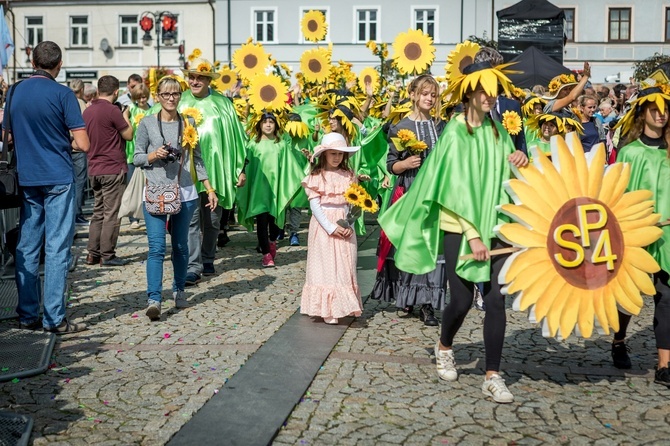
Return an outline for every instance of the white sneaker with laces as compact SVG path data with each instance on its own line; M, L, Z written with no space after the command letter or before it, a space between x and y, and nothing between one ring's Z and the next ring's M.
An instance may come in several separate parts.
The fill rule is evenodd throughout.
M511 403L514 401L514 397L508 389L503 378L499 374L494 374L489 379L485 379L482 388L483 394L492 397L495 402L500 403Z
M455 359L452 349L446 350L440 350L439 347L440 344L438 340L435 346L434 351L436 358L437 372L440 379L452 382L457 380L458 374L455 365Z

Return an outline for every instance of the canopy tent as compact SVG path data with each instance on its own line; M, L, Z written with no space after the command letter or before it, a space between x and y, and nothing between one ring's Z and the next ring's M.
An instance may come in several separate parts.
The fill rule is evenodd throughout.
M563 49L565 41L564 29L565 15L564 11L546 0L523 0L518 3L497 12L498 22L498 49L507 62L519 55L530 46L535 46L558 63L563 64Z
M553 77L562 74L571 74L572 72L567 68L542 52L534 46L530 46L521 54L512 59L510 62L516 62L510 69L516 71L521 71L522 73L516 74L512 74L508 76L517 87L524 88L531 88L535 85L542 85L546 87Z

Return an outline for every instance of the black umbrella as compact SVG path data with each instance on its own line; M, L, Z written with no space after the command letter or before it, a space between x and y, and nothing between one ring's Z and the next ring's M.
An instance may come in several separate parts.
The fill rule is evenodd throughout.
M542 85L546 87L554 76L562 74L570 74L573 72L533 46L530 46L521 54L511 60L510 62L517 62L509 68L515 71L523 72L519 74L513 74L508 76L515 86L522 88L531 88L536 85Z

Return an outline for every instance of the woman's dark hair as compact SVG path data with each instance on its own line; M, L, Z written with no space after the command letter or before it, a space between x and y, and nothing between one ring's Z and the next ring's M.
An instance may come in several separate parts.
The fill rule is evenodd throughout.
M276 117L270 113L264 113L263 115L256 125L254 129L256 135L254 139L256 143L260 142L263 134L261 130L261 127L266 120L269 119L273 121L275 125L274 132L273 132L275 140L274 138L275 143L279 143L280 139L279 135L280 131Z
M345 127L342 124L342 118L338 116L333 117L338 121L338 130L336 130L336 132L341 134L345 139L347 144L351 144L351 139L349 134ZM332 118L332 114L329 114L329 119ZM332 127L330 131L333 131Z
M311 174L316 175L321 173L325 170L326 164L326 160L325 151L318 158L315 163L312 164L312 169ZM338 166L338 169L344 170L348 172L353 172L349 164L349 160L350 154L344 151L342 160Z
M645 114L647 110L653 103L647 102L640 107L636 114L631 128L623 140L619 147L623 147L638 139L643 134L645 127ZM670 159L670 126L667 121L663 131L663 138L665 142L665 146L667 153L667 155ZM666 102L666 110L668 110L668 105Z
M55 43L51 41L42 41L33 49L33 61L34 65L37 69L50 70L55 69L62 60L62 52L59 46Z

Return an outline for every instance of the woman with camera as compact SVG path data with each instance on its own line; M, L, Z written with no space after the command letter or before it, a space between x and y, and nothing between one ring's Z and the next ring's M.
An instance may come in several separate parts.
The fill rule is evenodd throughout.
M210 185L201 154L194 123L180 116L177 110L182 91L180 84L175 77L167 76L160 80L157 87L157 97L162 110L156 115L146 117L140 121L136 134L134 160L135 166L143 168L147 180L146 189L153 191L178 186L181 209L166 216L167 211L156 211L153 195L145 194L145 204L144 213L149 246L149 252L147 262L147 286L148 306L145 314L153 321L160 319L163 270L162 266L166 249L166 227L170 233L172 244L172 260L174 273L173 292L176 308L183 308L187 306L184 290L189 255L188 242L188 229L191 218L198 205L198 194L194 184L196 179L202 182L208 193L208 208L215 209L218 201L215 190ZM163 208L170 194L163 194L164 201L159 208Z

